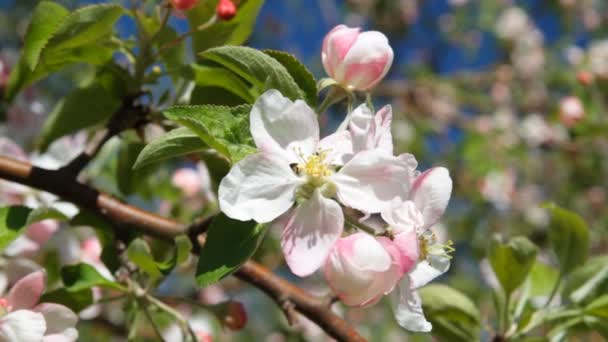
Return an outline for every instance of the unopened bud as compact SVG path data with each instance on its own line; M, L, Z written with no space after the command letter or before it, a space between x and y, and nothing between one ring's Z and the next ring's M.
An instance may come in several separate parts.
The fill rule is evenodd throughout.
M230 0L220 0L216 8L216 13L218 17L222 20L230 20L236 15L237 11L236 5Z
M174 8L178 10L185 11L189 10L196 6L198 2L198 0L171 0L171 3Z
M593 81L594 78L591 72L587 71L579 71L576 76L577 80L581 85L586 86L590 85Z

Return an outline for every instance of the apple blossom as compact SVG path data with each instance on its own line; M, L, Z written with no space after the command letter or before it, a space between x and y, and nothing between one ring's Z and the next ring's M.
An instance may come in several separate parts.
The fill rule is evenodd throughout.
M59 228L59 223L55 220L49 219L34 223L27 227L25 233L21 235L7 246L3 253L8 256L23 256L30 257L40 250L43 246Z
M325 36L322 49L322 63L328 75L338 83L347 89L365 91L377 85L387 73L393 61L393 51L389 44L386 36L380 32L376 31L360 32L360 28L351 28L344 25L338 25Z
M584 118L585 112L584 106L582 102L578 97L574 96L568 96L563 98L560 102L560 119L562 123L568 127L571 127Z
M0 340L12 342L76 341L78 337L78 332L75 328L78 319L75 313L63 305L51 303L38 303L45 288L46 277L44 271L36 271L18 280L5 297L0 298Z
M524 10L518 7L510 7L503 11L496 22L496 31L498 36L503 39L514 40L521 37L527 33L530 26L528 15Z
M367 306L375 304L385 295L391 292L403 274L411 269L417 256L411 260L404 261L393 241L384 237L375 238L366 233L355 233L337 241L330 253L324 268L324 273L328 283L334 292L344 304L354 306ZM413 247L412 253L417 255L416 237L413 233L413 244L409 244Z
M250 129L259 152L248 156L236 164L221 182L219 189L219 201L221 210L229 217L242 221L253 220L259 223L272 222L273 226L283 228L282 248L289 266L296 275L303 276L310 275L322 265L332 246L342 233L344 220L342 210L335 198L342 204L367 213L381 212L394 198L405 195L409 187L410 165L404 160L377 149L362 151L352 157L352 142L348 131L337 132L320 140L318 123L314 112L305 102L298 100L294 102L284 97L277 90L270 90L262 95L253 106L250 116Z
M351 134L354 153L366 150L378 148L385 151L390 154L393 154L393 146L391 130L392 116L392 107L389 105L384 106L374 115L370 109L366 104L362 104L351 113L348 124L348 128Z

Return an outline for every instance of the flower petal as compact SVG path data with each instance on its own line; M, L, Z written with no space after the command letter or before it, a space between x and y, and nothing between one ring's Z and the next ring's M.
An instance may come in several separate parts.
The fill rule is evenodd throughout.
M437 277L448 271L450 264L450 259L446 256L429 254L426 260L419 262L414 269L410 272L411 286L414 289L421 288Z
M0 319L0 341L13 342L40 342L42 339L46 329L46 324L43 315L39 313L27 310L17 310L10 313Z
M316 190L311 198L296 207L291 218L285 226L282 237L281 244L288 265L294 274L303 277L314 273L325 261L332 247L342 233L344 221L342 210L338 203L321 195L320 191Z
M336 70L336 79L359 90L365 90L373 87L386 75L392 64L394 56L393 50L388 43L387 37L383 34L377 31L367 31L360 34L346 55L342 64L346 66L343 70Z
M245 221L252 219L260 223L270 222L290 208L294 202L296 188L301 181L293 172L288 164L283 160L264 153L256 153L245 158L236 164L223 179L220 184L218 193L220 208L226 215L234 219Z
M346 131L339 131L324 138L320 141L317 147L319 149L327 152L327 162L332 165L343 165L353 157L353 146L350 132Z
M5 254L12 257L19 256L32 256L39 250L41 246L24 235L21 235L16 239L9 244L4 251L4 255Z
M13 310L25 309L29 309L38 303L45 288L46 276L44 271L37 271L27 275L16 282L7 295L7 301L9 306L11 306Z
M431 323L426 320L422 308L420 297L416 291L411 288L410 280L408 276L403 277L398 286L398 290L393 292L392 300L393 309L395 317L399 325L410 331L417 332L429 332L433 329Z
M391 129L392 115L392 107L389 105L383 107L374 115L366 104L362 104L353 111L349 124L349 129L353 137L353 150L355 153L360 151L378 148L392 155L393 149Z
M302 145L315 147L310 142L316 143L319 139L319 125L314 111L302 100L291 101L276 90L268 90L258 99L251 110L250 119L250 125L251 133L258 149L263 152L280 155L291 163L299 162L298 151L294 151L294 142L298 147ZM302 151L306 154L313 151Z
M69 335L70 333L69 329L72 329L76 326L78 319L77 315L71 310L63 305L52 303L41 303L34 308L32 311L39 312L43 315L46 322L46 335L59 334L63 334L67 331Z
M390 206L381 212L382 219L391 226L394 232L416 232L423 227L424 222L422 214L415 205L413 201L403 201L399 198L397 198L392 201Z
M417 177L413 184L410 197L415 203L418 208L422 213L424 218L424 229L428 228L437 223L445 211L451 195L452 187L452 181L450 177L449 172L445 167L436 167L427 170Z
M337 185L338 190L337 195L341 202L347 206L369 213L381 212L388 207L393 199L400 197L405 199L409 186L408 179L411 171L406 163L399 158L387 154L380 150L368 150L357 154L337 173L331 176L331 180Z
M360 30L359 28L350 28L345 25L338 25L331 30L324 38L322 48L322 62L326 72L331 78L335 77L337 67L338 68L351 47L355 42L359 34Z
M43 337L42 342L73 342L77 340L78 336L78 331L74 328L70 328L63 334L58 334L46 335Z

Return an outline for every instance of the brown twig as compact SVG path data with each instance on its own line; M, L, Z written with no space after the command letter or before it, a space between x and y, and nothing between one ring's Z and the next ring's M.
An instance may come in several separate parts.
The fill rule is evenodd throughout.
M90 210L111 222L115 226L121 229L133 228L154 236L165 239L172 239L176 236L187 232L188 226L143 210L124 203L91 187L77 181L68 173L64 170L48 170L36 167L24 162L0 156L0 178L29 186L52 193L68 201ZM334 338L340 341L366 341L363 337L343 319L332 312L327 306L326 300L311 295L289 282L275 275L269 270L253 261L247 261L234 275L238 278L257 287L275 300L287 301L294 304L296 310L316 323Z

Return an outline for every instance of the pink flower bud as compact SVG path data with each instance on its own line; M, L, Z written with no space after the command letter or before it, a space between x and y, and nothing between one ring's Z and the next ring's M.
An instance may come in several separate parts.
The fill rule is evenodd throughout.
M91 262L99 262L102 254L102 247L99 239L95 237L91 237L83 241L80 246L81 250L81 255L83 260Z
M585 114L584 105L578 97L574 96L567 96L560 101L560 119L563 124L568 127L572 127L583 118Z
M171 3L174 8L178 10L185 11L189 10L196 6L198 2L198 0L171 0Z
M344 304L352 306L367 306L375 304L386 294L391 292L403 274L404 266L401 261L401 255L398 249L391 240L384 238L376 239L367 233L356 233L347 237L339 239L332 249L326 262L324 271L327 282L334 292Z
M594 77L592 73L588 71L579 71L576 75L577 80L581 85L586 86L591 85L589 84L593 83Z
M389 44L386 36L378 31L368 31L361 33L359 28L350 28L344 25L339 25L330 31L324 38L322 52L322 61L327 74L341 85L353 90L367 90L378 84L387 73L393 61L393 51Z
M237 12L237 8L235 4L230 0L220 0L216 8L216 13L219 19L224 20L229 20L233 18L236 14Z
M44 245L60 227L57 221L49 219L46 220L40 221L33 224L28 227L26 232L26 236L33 241L40 245Z
M172 184L179 189L188 197L193 197L201 191L202 187L201 178L199 174L196 170L189 168L183 168L176 170L172 177Z
M202 331L195 331L197 339L198 337L198 342L213 342L213 338L209 333Z

